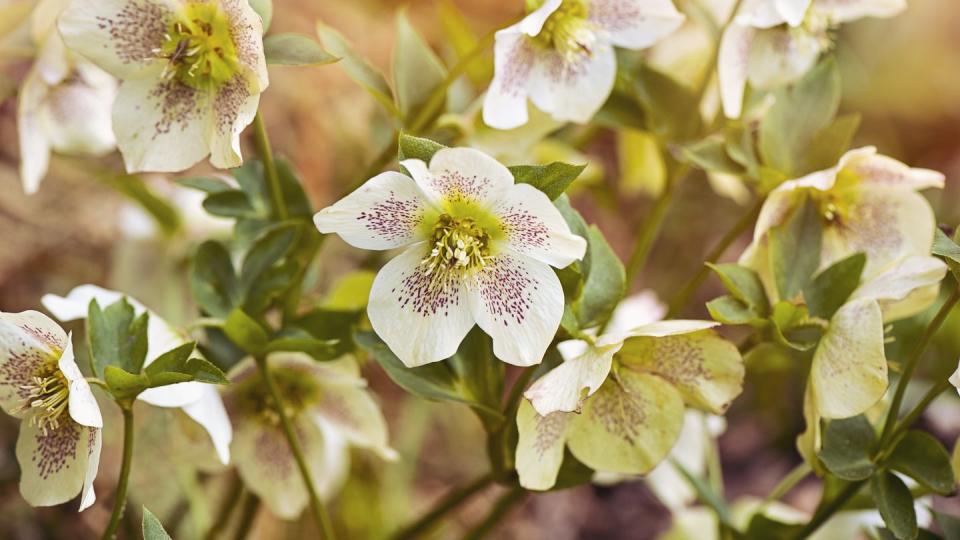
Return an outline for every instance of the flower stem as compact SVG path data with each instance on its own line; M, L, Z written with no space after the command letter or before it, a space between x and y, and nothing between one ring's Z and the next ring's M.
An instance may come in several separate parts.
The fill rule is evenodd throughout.
M115 495L114 505L109 523L102 536L102 540L111 540L116 533L125 509L126 500L133 455L134 436L133 413L131 406L121 406L123 416L124 438L121 468Z
M283 404L283 400L269 367L265 357L257 357L256 362L265 384L272 399L284 433L296 462L309 496L310 507L316 523L322 534L322 538L329 540L335 540L335 535L330 518L318 495L312 475L291 421Z
M811 520L797 534L796 539L803 539L808 537L818 530L824 523L838 511L842 509L859 491L867 481L862 480L849 483L837 496L826 505L816 512Z
M254 118L255 139L257 151L263 161L264 171L269 187L274 208L278 216L281 221L288 219L289 215L283 194L278 171L274 158L267 131L259 110Z
M754 223L760 212L766 198L760 197L754 204L725 234L706 256L705 263L716 263L733 243ZM704 263L698 271L679 291L669 302L669 308L666 319L676 318L687 304L691 297L699 288L709 275L709 267Z
M797 484L808 476L812 472L812 468L807 462L802 462L791 470L771 491L765 499L762 506L765 507L774 502L778 501L793 489Z
M911 427L930 404L935 399L945 390L951 386L950 382L945 379L939 381L931 387L921 400L895 427L888 438L888 444L881 449L874 461L880 463L884 461L894 449L894 443L902 433Z
M932 338L940 328L954 307L960 299L960 287L956 287L928 325L922 336L904 365L903 371L897 385L877 447L883 449L889 441L901 407L905 392L909 382L912 377L923 354Z
M412 524L397 532L392 538L396 540L411 540L418 537L427 532L441 519L449 513L455 510L478 493L493 483L493 474L487 473L477 478L471 482L448 494L442 499L438 503L432 510Z
M661 230L668 210L675 194L676 186L689 171L690 167L686 164L680 164L676 168L670 178L641 227L626 267L626 284L628 291L633 282L645 265L653 245Z
M240 512L240 520L234 534L235 540L242 540L248 537L251 529L253 525L260 506L260 499L254 493L247 492Z
M210 527L205 537L208 540L212 540L216 538L221 531L225 529L232 515L234 510L244 494L244 490L243 483L237 474L231 474L230 483L226 489L226 493L214 522Z
M472 529L464 536L464 540L480 540L486 537L516 505L526 498L527 493L523 488L516 486L501 497L497 501L492 509L482 522Z

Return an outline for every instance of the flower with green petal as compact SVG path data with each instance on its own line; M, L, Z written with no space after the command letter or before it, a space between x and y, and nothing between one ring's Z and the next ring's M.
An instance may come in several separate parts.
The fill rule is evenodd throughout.
M271 353L268 358L269 368L283 398L285 411L293 424L307 462L310 466L317 493L324 499L331 497L342 485L349 471L349 445L370 449L389 461L396 458L396 452L388 446L386 421L361 375L356 362L350 355L328 362L318 362L304 353ZM276 407L252 358L246 358L228 373L231 384L225 388L224 398L235 433L231 449L238 472L249 490L258 495L275 515L283 519L296 519L308 503L308 495L281 426Z
M528 489L544 490L554 486L562 462L565 446L580 461L594 470L625 474L646 474L667 456L680 434L686 407L722 414L741 390L744 374L742 359L736 347L715 333L716 322L673 320L650 323L626 333L607 334L600 337L581 355L569 359L537 381L526 391L517 416L519 435L516 462L521 484Z
M266 89L268 81L263 45L261 19L246 0L72 0L59 19L60 33L70 49L84 56L122 81L113 109L113 128L128 171L174 172L186 169L208 156L215 167L230 168L241 165L240 133L252 122L258 107L260 93Z
M95 502L93 483L99 467L103 421L99 407L89 385L76 364L70 335L48 317L36 311L27 311L19 313L0 313L0 407L7 413L22 420L16 447L16 455L21 468L20 491L28 503L34 506L50 506L65 502L81 494L80 511L87 508Z

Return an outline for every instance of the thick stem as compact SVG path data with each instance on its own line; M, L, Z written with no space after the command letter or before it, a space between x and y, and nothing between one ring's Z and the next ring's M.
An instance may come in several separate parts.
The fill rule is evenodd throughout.
M265 176L267 180L273 205L280 220L284 220L288 219L289 215L280 182L278 170L275 162L267 132L261 115L258 111L254 119L255 139L258 154L259 154L263 163Z
M308 493L311 511L323 538L327 540L335 540L335 535L330 518L318 495L312 475L292 423L283 404L283 400L272 374L269 369L266 358L260 357L256 359L259 370L273 402L275 410L281 422L281 426L289 445Z
M133 455L134 436L133 415L131 406L122 406L124 433L123 452L120 472L116 490L114 504L110 520L102 536L102 540L111 540L116 533L125 509L126 500Z
M415 522L393 535L393 540L411 540L419 537L430 530L441 519L458 508L472 497L493 483L493 474L487 473L464 486L448 494L442 499L437 504L432 510Z
M491 533L494 529L511 510L527 496L527 492L522 488L518 486L513 488L505 494L497 501L492 509L482 522L475 527L464 536L464 540L481 540Z

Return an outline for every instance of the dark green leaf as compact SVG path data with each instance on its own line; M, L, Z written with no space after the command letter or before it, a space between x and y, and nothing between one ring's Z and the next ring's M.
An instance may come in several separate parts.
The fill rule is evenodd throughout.
M433 93L446 79L447 71L445 67L423 38L410 23L404 10L397 12L397 30L393 61L393 75L398 107L404 119L408 122L430 98Z
M143 507L142 533L144 540L172 540L169 534L166 532L161 523L146 507Z
M147 327L149 316L146 311L137 318L133 307L127 302L126 297L102 310L96 300L92 300L88 307L87 331L92 367L97 376L103 376L105 366L115 366L132 373L139 373L143 365L148 345Z
M248 290L256 281L260 279L266 270L286 257L299 238L301 227L299 223L281 223L268 230L254 242L244 259L240 276L240 285L242 290Z
M818 456L828 470L840 478L851 481L864 480L874 472L874 466L870 458L870 453L876 440L876 436L873 427L863 415L845 419L836 419L828 421L823 432L823 444Z
M796 524L790 524L777 521L762 513L758 513L753 515L746 532L744 538L748 539L779 540L794 540L802 529L804 525Z
M786 222L771 229L769 233L769 252L771 268L778 292L781 300L791 300L806 286L810 278L820 265L820 259L823 227L817 205L806 197L801 205L796 206Z
M257 355L263 352L267 345L268 341L268 335L261 325L251 318L238 307L230 313L225 322L223 330L230 339L241 348L250 354Z
M252 159L244 162L242 166L231 171L241 190L246 196L250 208L252 208L252 213L246 217L266 219L271 216L273 206L268 184L265 178L264 164L258 160Z
M510 167L510 171L513 175L516 182L530 184L543 192L552 200L562 195L571 184L585 169L586 165L575 165L559 162L555 162L548 165L540 166L527 165Z
M456 354L446 361L458 379L460 392L471 401L483 404L485 408L476 410L487 431L491 432L500 427L503 419L502 415L490 416L486 411L499 409L504 384L505 364L493 357L491 339L480 327L474 327L461 344Z
M835 263L823 271L804 287L803 293L810 315L826 319L830 319L833 315L846 301L859 285L862 272L866 262L866 256L862 253L857 253Z
M234 218L241 217L254 217L262 215L251 206L247 196L243 191L232 189L227 191L221 191L210 195L204 200L203 205L204 209L213 216Z
M870 477L870 484L871 492L878 509L887 527L898 540L911 540L917 537L918 533L917 519L912 496L906 485L895 475L889 471Z
M732 159L727 153L725 140L721 137L713 136L683 146L681 150L684 160L705 171L741 175L745 173L745 168Z
M169 371L180 371L186 363L195 348L195 342L190 342L179 346L166 352L161 355L145 368L144 373L150 376Z
M723 324L732 325L757 324L762 322L763 318L742 302L730 295L725 295L712 300L706 304L709 313L714 320Z
M339 61L337 57L325 51L321 45L312 39L298 34L286 33L267 36L263 41L264 51L267 63L273 65L300 66L311 66L327 64Z
M229 382L226 376L222 370L207 360L202 358L194 357L189 359L184 367L183 372L192 377L192 380L203 383L225 385Z
M395 117L399 116L399 111L393 100L391 89L383 74L359 55L355 51L343 36L332 28L318 21L317 26L318 34L326 50L342 60L337 64L342 67L349 77L370 93L381 106L390 114Z
M276 161L282 192L290 217L312 218L313 210L307 197L304 191L302 183L292 166L284 158L278 158Z
M809 150L803 159L799 170L809 172L827 169L836 165L844 153L850 148L852 140L859 126L861 117L857 113L840 116L832 123L819 131L812 139Z
M224 245L215 241L207 241L200 245L192 261L192 270L190 276L190 285L194 298L203 311L212 316L223 318L239 303L239 289L236 276L229 253Z
M227 183L221 179L209 177L190 177L176 181L178 184L184 187L204 192L208 194L214 194L234 189Z
M314 338L328 341L336 339L337 343L334 348L334 358L352 351L354 345L353 338L354 329L362 316L362 312L352 311L329 310L316 308L302 315L293 322L293 326L306 332Z
M559 469L556 481L549 491L559 491L587 484L592 481L595 471L591 469L580 461L565 447L563 460Z
M681 84L667 75L652 68L646 63L641 63L635 82L635 90L647 121L647 129L657 134L661 140L683 142L688 140L699 132L702 122L699 110L698 96L689 88Z
M709 268L715 272L731 295L761 316L765 316L769 311L769 302L762 282L756 272L746 267L736 264L718 264L706 263Z
M904 474L915 480L922 485L941 495L948 495L954 492L956 483L948 452L936 438L922 431L911 430L901 439L885 463L890 469Z
M279 265L272 267L264 271L257 280L253 281L246 293L242 307L249 315L260 316L275 301L279 299L289 288L301 270L296 262L287 261Z
M932 253L944 258L948 266L955 277L960 275L960 246L952 239L937 227Z
M114 397L119 400L131 400L149 387L148 379L145 375L129 373L123 369L113 365L107 365L104 370L103 378Z
M626 282L624 266L602 234L595 226L591 225L588 230L588 248L585 257L585 279L581 294L574 304L581 327L586 328L603 324L608 319L626 291Z
M416 137L402 132L399 137L398 150L398 159L401 161L408 159L418 159L428 164L436 152L446 147L441 144L426 138Z
M340 342L336 339L328 340L322 340L310 338L282 337L273 340L269 342L266 348L266 352L302 352L308 354L318 361L332 360L338 357L336 345Z

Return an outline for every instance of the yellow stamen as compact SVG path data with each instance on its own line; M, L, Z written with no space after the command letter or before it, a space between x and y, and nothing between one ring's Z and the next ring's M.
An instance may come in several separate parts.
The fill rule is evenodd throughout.
M27 399L13 412L21 412L34 409L34 413L30 419L31 425L37 426L45 436L52 430L56 430L60 425L60 419L67 410L69 402L69 384L65 377L59 369L55 369L49 374L32 377L30 382L19 387L27 392Z

